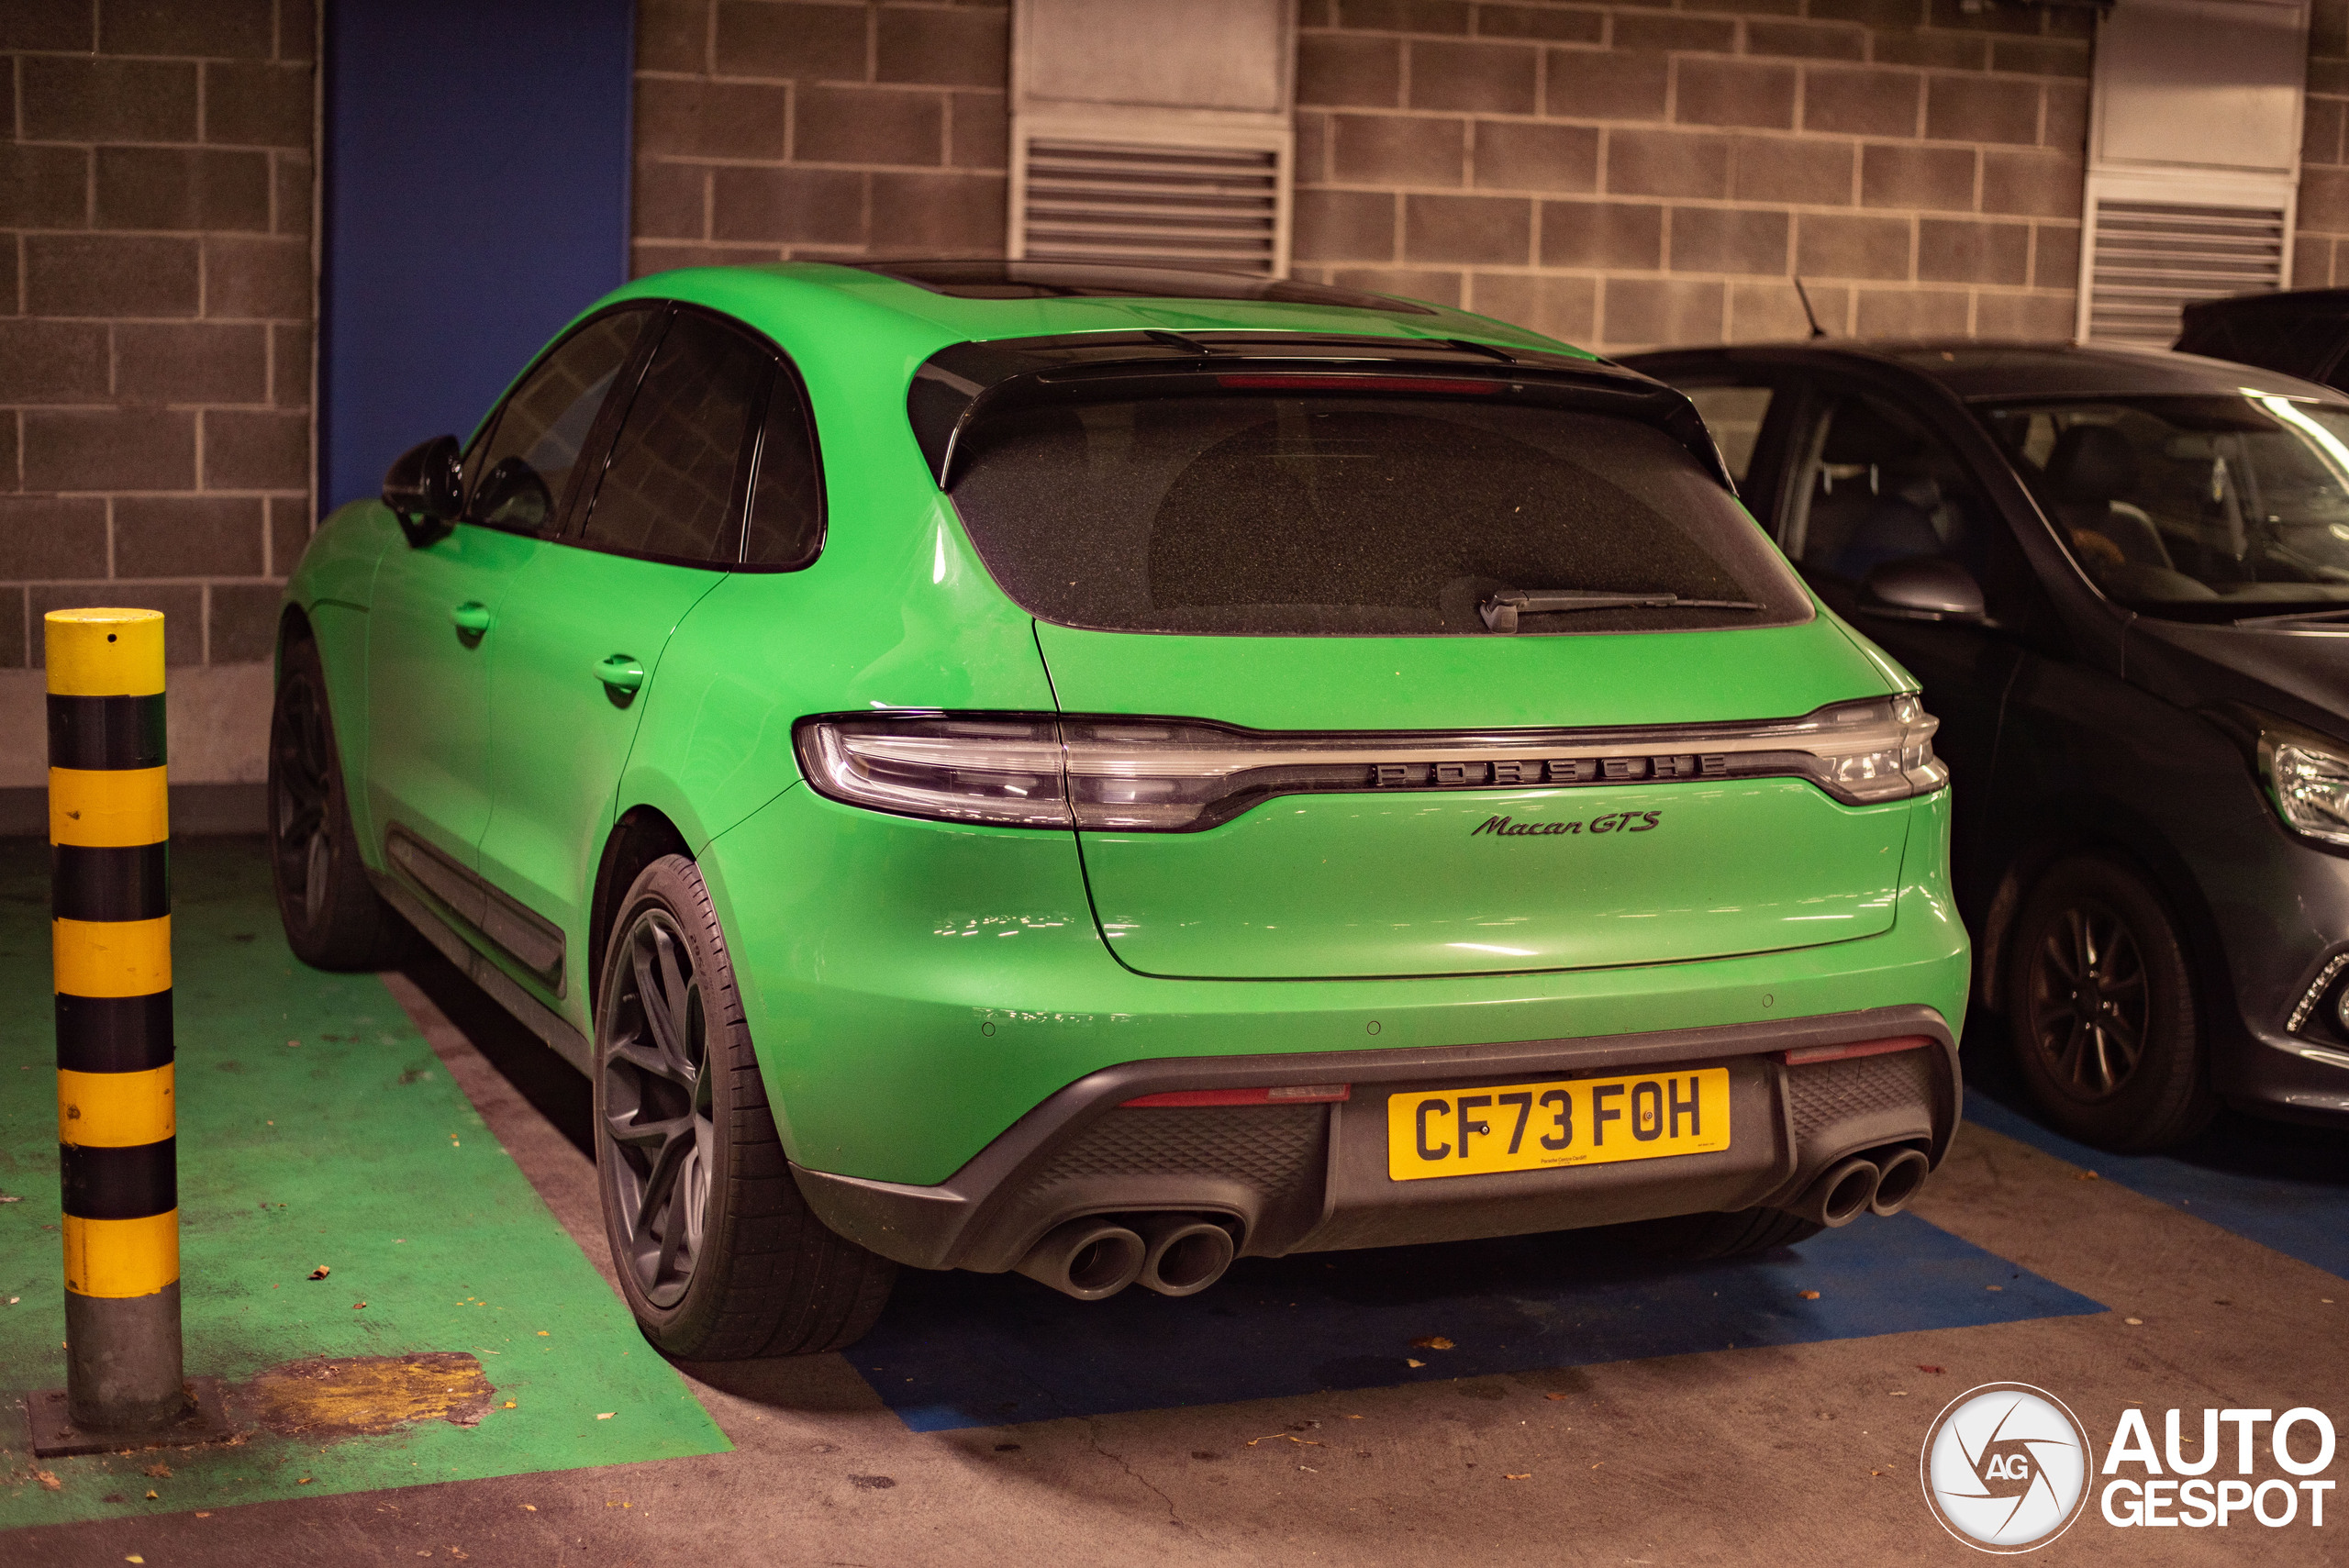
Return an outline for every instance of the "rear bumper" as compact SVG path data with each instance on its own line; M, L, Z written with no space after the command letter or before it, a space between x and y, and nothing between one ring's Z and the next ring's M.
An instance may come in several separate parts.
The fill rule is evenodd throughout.
M1036 1106L944 1183L914 1186L793 1168L804 1195L831 1229L912 1267L1007 1271L1056 1225L1093 1214L1174 1210L1227 1215L1241 1229L1241 1253L1261 1256L1547 1231L1791 1201L1833 1160L1865 1149L1909 1142L1938 1164L1958 1121L1962 1095L1954 1040L1945 1018L1931 1006L1909 1006L1765 1023L1495 1045L1154 1060L1090 1073ZM1386 1175L1386 1098L1437 1088L1715 1066L1731 1071L1732 1144L1723 1151L1552 1170L1399 1182ZM1169 1091L1341 1082L1353 1084L1349 1102L1211 1107L1125 1107L1125 1100ZM1905 1036L1923 1036L1922 1048L1806 1065L1786 1066L1777 1052Z

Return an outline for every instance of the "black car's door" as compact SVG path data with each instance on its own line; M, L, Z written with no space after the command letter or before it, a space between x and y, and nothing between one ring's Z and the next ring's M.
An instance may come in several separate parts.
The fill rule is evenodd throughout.
M2006 695L2026 652L2019 631L2041 613L2036 587L2008 520L1989 499L1983 477L1940 428L1950 416L1887 391L1828 373L1797 373L1781 382L1778 396L1788 401L1782 445L1774 456L1773 533L1822 600L1898 661L1921 683L1926 706L1943 723L1935 744L1954 776L1961 898L1973 905L1982 866L1975 851L1988 847L1995 762ZM1989 624L1909 619L1870 606L1860 589L1869 571L1882 563L1920 556L1944 558L1963 567L1983 588Z

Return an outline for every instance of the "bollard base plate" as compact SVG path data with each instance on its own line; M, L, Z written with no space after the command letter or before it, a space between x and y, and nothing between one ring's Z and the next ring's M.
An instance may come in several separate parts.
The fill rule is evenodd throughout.
M162 1446L184 1446L228 1440L236 1432L225 1413L218 1380L207 1377L187 1379L188 1407L180 1417L163 1425L130 1432L96 1432L75 1427L68 1418L67 1394L61 1389L36 1391L25 1396L33 1451L39 1457L63 1457Z

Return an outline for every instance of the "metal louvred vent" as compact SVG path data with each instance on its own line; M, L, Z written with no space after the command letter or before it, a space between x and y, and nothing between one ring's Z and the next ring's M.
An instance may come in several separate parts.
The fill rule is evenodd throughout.
M2178 337L2184 305L2220 296L2275 290L2284 285L2288 217L2281 207L2199 205L2108 199L2099 199L2093 208L2087 331L2089 339L2165 348Z
M1262 149L1037 139L1026 144L1024 199L1019 213L1026 260L1182 262L1275 275L1279 272L1280 153Z

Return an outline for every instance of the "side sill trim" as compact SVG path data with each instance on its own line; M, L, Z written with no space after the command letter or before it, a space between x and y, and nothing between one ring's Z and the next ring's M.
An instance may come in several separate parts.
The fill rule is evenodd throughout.
M529 995L420 898L389 876L371 870L368 876L380 895L458 969L584 1076L592 1073L593 1053L591 1043L566 1020Z
M463 867L394 823L387 831L386 856L389 863L560 996L564 994L566 939L562 929L502 892L473 872Z

